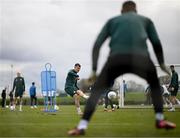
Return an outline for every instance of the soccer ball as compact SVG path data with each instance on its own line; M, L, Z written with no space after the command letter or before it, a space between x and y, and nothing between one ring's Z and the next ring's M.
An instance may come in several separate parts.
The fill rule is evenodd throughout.
M54 108L55 110L59 110L59 107L56 105L54 105Z
M113 104L113 108L117 108L117 105L115 104Z
M116 98L117 94L113 91L110 91L108 94L108 98L111 100Z
M13 111L14 110L14 106L10 106L10 110Z

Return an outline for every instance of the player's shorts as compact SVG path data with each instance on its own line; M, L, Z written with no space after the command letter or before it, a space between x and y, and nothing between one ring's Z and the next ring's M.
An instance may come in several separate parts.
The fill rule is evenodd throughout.
M66 88L65 89L66 93L70 95L72 98L76 93L77 90L79 90L72 87L68 87Z
M29 96L33 99L38 98L34 95Z
M19 97L22 98L23 94L23 92L17 92L16 90L15 95L15 97Z
M170 91L172 97L173 96L177 96L178 88L176 88L172 91Z

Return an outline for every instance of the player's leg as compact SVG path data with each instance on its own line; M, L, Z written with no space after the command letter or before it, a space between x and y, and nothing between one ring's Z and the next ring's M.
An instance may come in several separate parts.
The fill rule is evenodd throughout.
M162 117L158 118L159 117L155 118L158 119L163 120L164 119L163 112L163 100L162 96L160 92L160 87L159 83L155 69L152 69L152 72L149 72L147 75L147 79L146 79L149 84L150 84L151 90L151 94L152 100L154 107L155 113L157 114L161 114L160 116Z
M137 67L134 71L134 73L138 75L147 80L147 81L150 85L151 90L151 94L152 100L154 107L156 122L156 127L159 128L171 129L176 127L177 126L173 123L164 120L163 109L163 100L162 98L160 86L155 67L151 61L147 59L141 58L141 65L138 66L134 65ZM145 60L146 60L146 64L143 64L143 62ZM141 66L144 65L147 65L145 66Z
M31 104L31 108L33 108L33 96L30 96Z
M109 101L111 108L112 111L115 111L115 109L113 105L113 103L111 99L109 99Z
M65 89L66 93L72 97L73 97L75 103L76 109L78 113L78 114L82 114L80 107L80 101L79 96L76 92L73 87L68 87L66 88Z
M82 112L80 106L80 98L78 94L74 94L73 98L74 98L76 109L78 114L81 115L82 115Z
M168 108L168 104L167 97L163 95L163 102L166 108L167 106Z
M170 100L170 96L167 96L166 99L167 104L168 102L168 107L170 107L171 109L172 105L172 104Z
M1 102L2 108L4 108L4 99L3 97Z
M38 97L34 96L34 107L37 108L37 98Z
M176 103L175 96L172 95L170 99L172 104L172 105L168 111L175 111L175 105Z
M108 92L106 92L105 99L105 106L104 111L108 111L107 106L108 108Z
M20 102L19 100L20 106L19 111L22 111L22 106L23 100L22 99L22 95L18 96L20 97Z
M18 93L16 91L15 94L14 104L13 107L14 105L13 109L15 110L18 98Z
M76 93L80 96L86 99L90 98L89 97L89 96L86 95L83 91L79 90L77 90Z
M111 85L111 81L115 82L113 81L115 80L110 80L110 77L107 77L110 75L109 66L110 65L106 64L98 78L91 90L91 95L88 100L86 104L86 105L83 117L84 120L88 120L89 121L91 117L95 110L95 108L100 97Z
M178 89L174 89L171 91L171 95L170 100L172 104L172 107L167 111L175 111L176 99L176 97Z
M176 96L176 101L178 105L180 105L180 101Z

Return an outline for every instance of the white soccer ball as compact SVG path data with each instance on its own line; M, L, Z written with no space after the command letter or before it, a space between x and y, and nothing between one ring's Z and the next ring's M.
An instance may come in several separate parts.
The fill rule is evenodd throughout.
M9 108L8 104L7 106L6 104L6 108Z
M14 106L10 106L10 109L11 111L14 110Z
M113 108L117 108L117 105L115 104L113 104Z
M55 105L54 104L54 109L57 110L59 110L59 106Z
M111 100L116 98L117 95L116 92L112 91L111 90L108 94L108 98Z

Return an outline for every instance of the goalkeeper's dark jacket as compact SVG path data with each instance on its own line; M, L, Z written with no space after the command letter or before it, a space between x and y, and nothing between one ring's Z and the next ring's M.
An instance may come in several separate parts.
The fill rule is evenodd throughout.
M124 13L107 21L107 22L102 29L95 42L93 49L93 56L92 54L93 60L93 70L96 71L97 67L97 60L99 55L99 51L104 41L108 38L110 38L109 46L110 48L110 55L121 54L134 55L134 54L138 55L142 55L146 57L149 57L148 47L147 46L147 39L149 39L152 44L154 50L158 61L160 65L161 64L164 63L164 58L161 43L160 41L154 25L153 23L149 18L139 15L135 12L133 11L129 11L131 12Z

